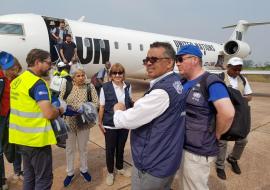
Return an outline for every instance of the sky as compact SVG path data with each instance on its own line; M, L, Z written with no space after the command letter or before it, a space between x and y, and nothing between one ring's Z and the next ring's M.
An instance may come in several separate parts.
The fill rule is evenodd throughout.
M210 0L125 0L77 0L73 1L69 0L0 0L0 15L19 13L31 13L60 18L67 18L72 20L76 20L85 15L85 21L88 22L131 29L195 39L220 43L226 43L234 29L222 29L223 26L237 24L238 20L246 20L250 22L263 22L270 21L270 0L264 0L257 1L251 0L228 0L224 1ZM250 27L243 39L251 46L252 54L245 59L251 59L256 63L262 63L266 61L270 61L270 25Z

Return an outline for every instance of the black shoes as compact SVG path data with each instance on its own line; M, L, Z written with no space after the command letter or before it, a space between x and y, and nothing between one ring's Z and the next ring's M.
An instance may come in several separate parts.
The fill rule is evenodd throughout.
M238 165L237 160L232 157L227 157L227 159L226 160L231 164L233 172L239 175L240 173L241 175L241 171L239 166Z
M239 174L237 175L241 174L241 171L239 166L238 165L237 160L232 157L227 157L227 159L225 159L229 162L227 163L230 163L232 167L232 171L237 174ZM216 168L216 172L218 177L223 180L226 180L226 174L224 170L225 169Z
M226 174L224 170L225 169L222 169L216 168L217 175L220 179L225 180L226 180Z

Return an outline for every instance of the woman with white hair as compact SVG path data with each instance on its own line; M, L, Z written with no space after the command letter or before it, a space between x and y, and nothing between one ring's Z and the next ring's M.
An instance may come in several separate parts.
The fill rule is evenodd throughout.
M78 146L80 158L80 175L84 177L85 181L90 182L91 180L91 176L88 171L87 156L87 143L89 139L90 128L95 124L88 124L82 125L78 124L77 116L67 116L65 119L68 126L69 126L70 130L68 133L68 138L66 141L66 147L67 175L64 181L64 187L69 186L74 177L74 164L76 148L76 142ZM85 72L83 68L77 67L73 67L71 72L72 82L64 84L59 97L66 101L67 105L71 105L74 110L79 110L83 103L91 101L97 108L98 102L98 97L94 86L90 82L86 80L86 76Z

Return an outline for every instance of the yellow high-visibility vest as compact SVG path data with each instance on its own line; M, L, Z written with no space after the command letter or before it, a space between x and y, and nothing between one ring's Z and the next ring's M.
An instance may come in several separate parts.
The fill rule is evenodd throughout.
M66 70L62 70L60 74L60 77L65 77L69 75L69 74Z
M29 95L29 91L34 85L38 80L44 80L29 71L25 71L25 72L11 82L10 99L10 108L11 106L9 125L9 142L11 143L33 147L42 147L47 145L56 144L56 140L51 124L50 120L44 118L40 108L36 101ZM44 81L48 90L48 93L50 93L46 82ZM48 94L50 99L52 97Z
M53 72L53 76L60 76L60 72L56 70Z

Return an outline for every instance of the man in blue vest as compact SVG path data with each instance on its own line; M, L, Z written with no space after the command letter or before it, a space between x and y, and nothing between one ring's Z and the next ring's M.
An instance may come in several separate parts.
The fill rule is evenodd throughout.
M176 55L176 63L178 67L180 75L186 79L184 85L184 91L188 93L186 104L186 128L184 148L182 163L180 183L181 189L186 190L208 190L208 180L210 172L210 164L218 153L218 138L230 128L234 115L234 108L231 102L225 85L218 76L204 71L202 67L202 54L199 48L193 45L186 45L180 48Z
M116 128L122 128L131 129L131 148L134 165L132 175L132 190L169 190L176 172L180 165L182 154L184 139L184 132L185 114L184 110L185 100L185 96L179 75L173 72L175 57L175 52L173 48L169 43L159 42L151 43L147 56L142 62L146 69L148 76L151 80L149 89L142 98L135 102L134 107L126 110L124 105L119 103L114 106L115 113L114 116L114 124Z

